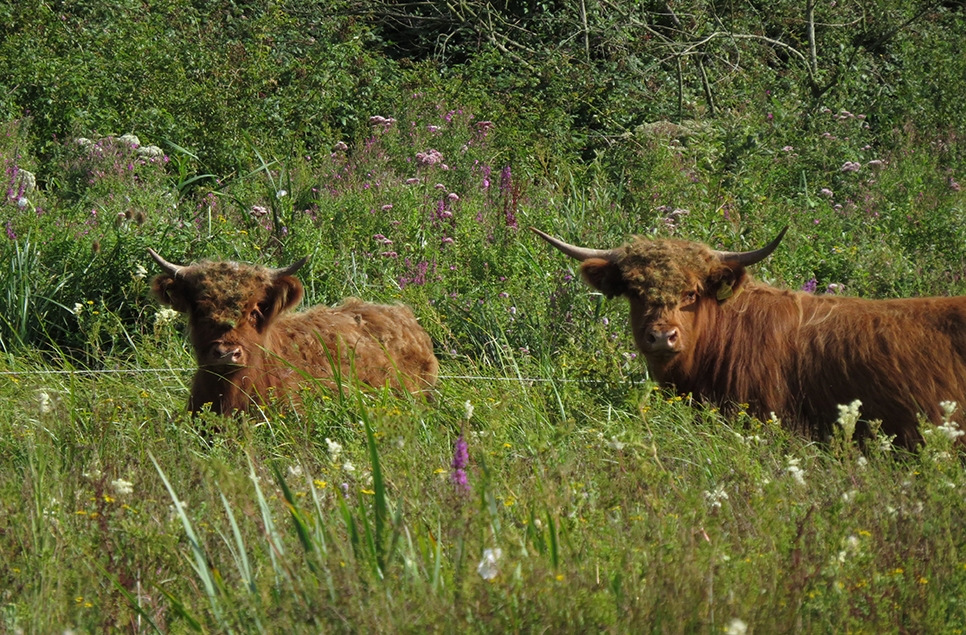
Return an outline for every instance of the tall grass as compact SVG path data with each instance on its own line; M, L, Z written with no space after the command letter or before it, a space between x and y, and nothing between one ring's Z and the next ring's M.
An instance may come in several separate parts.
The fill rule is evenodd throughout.
M0 156L11 180L24 167L42 175L37 190L13 191L0 204L7 238L0 238L0 345L0 632L731 632L960 632L966 621L966 536L962 528L966 472L949 428L932 427L920 452L906 454L878 435L857 447L845 413L831 440L809 439L740 411L732 417L652 383L628 335L626 305L590 292L568 261L529 235L531 224L591 247L615 246L634 233L700 240L728 250L761 246L788 223L784 244L754 275L791 288L877 297L963 293L963 194L955 130L926 134L913 125L888 127L839 106L809 108L793 93L759 93L677 135L629 125L624 134L604 135L592 156L576 156L580 135L559 141L568 112L550 103L544 129L531 97L492 107L416 70L372 99L345 105L346 124L287 129L277 137L225 133L198 145L143 133L139 144L90 129L38 145L27 143L32 124L49 131L55 111L16 120L0 140ZM194 361L185 342L183 319L160 310L148 295L153 266L147 246L175 262L221 257L279 266L311 254L301 273L308 303L333 303L348 295L410 305L434 340L442 377L430 401L361 387L340 376L334 389L308 383L297 412L273 403L248 417L188 416L184 410ZM340 54L316 70L336 83L305 118L339 110L336 96L368 91L377 61L362 43L324 27ZM209 104L212 130L235 131L247 109L207 97L190 108L192 131ZM144 53L178 61L185 61L166 45ZM320 91L328 85L315 73L305 80ZM161 157L138 152L151 144L165 149ZM339 80L346 64L362 73ZM166 114L151 111L151 131Z

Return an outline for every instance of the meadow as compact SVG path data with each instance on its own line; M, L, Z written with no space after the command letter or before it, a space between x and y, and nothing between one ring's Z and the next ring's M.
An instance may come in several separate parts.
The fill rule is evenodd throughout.
M261 12L242 3L169 1L142 14L136 5L1 7L44 37L6 26L0 59L21 58L0 102L3 175L0 316L0 633L362 632L961 633L966 627L966 472L953 430L928 428L925 446L910 454L878 435L860 447L850 434L862 412L844 408L832 439L811 438L739 411L732 416L652 383L628 333L626 301L605 299L581 282L572 262L528 232L531 225L592 248L617 246L634 234L680 237L731 250L758 248L789 224L783 244L752 273L773 284L820 293L886 297L966 294L966 172L963 106L951 103L966 63L950 54L965 31L962 4L920 9L897 1L883 16L899 26L877 49L845 29L824 31L818 74L766 55L745 39L728 44L748 57L732 69L722 51L708 50L709 83L700 64L667 61L610 23L615 5L594 2L583 26L667 75L661 86L636 84L606 54L585 65L560 47L523 60L496 46L477 50L455 29L453 58L426 54L426 41L359 19L361 3L340 3L334 18L312 3L289 2ZM280 401L246 417L187 416L185 405L194 364L181 317L151 299L149 246L178 264L213 257L281 266L307 255L305 304L336 303L346 296L409 304L433 339L442 375L431 400L341 382L337 389L308 385L299 411ZM88 36L111 54L102 59L88 47L64 47ZM732 29L751 29L752 18L734 9ZM839 73L845 77L818 92L813 84ZM774 21L801 10L778 3ZM64 68L82 62L87 73L68 77ZM144 85L116 80L138 72Z

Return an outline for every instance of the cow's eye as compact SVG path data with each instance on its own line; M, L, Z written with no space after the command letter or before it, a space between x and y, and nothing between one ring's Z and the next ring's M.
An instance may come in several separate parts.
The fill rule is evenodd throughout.
M683 299L685 304L690 304L697 300L697 291L692 290L685 293Z
M251 312L249 316L250 320L254 326L260 326L264 320L264 315L260 309L261 308L255 307Z

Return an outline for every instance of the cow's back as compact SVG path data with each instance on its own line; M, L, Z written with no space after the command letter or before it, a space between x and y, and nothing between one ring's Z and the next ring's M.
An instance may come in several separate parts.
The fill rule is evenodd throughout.
M432 341L408 307L401 305L383 305L369 303L350 297L337 307L317 306L304 311L283 316L277 323L275 340L280 349L279 354L295 366L316 377L332 377L329 358L338 359L343 374L352 369L360 381L375 386L383 385L388 381L390 385L417 392L435 385L438 373L438 362L433 352Z
M673 384L719 403L747 403L754 414L766 418L773 412L795 427L805 428L823 437L829 434L838 416L838 405L860 400L863 420L882 420L884 433L896 436L899 443L910 448L921 440L917 419L921 414L934 423L941 423L941 401L955 401L966 409L966 297L880 300L814 295L754 284L732 302L725 305L703 326L696 360L670 378ZM962 412L953 418L963 425Z

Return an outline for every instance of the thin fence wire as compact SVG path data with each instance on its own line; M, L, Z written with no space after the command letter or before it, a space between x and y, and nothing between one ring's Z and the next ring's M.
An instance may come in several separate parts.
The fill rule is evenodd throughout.
M82 375L86 376L132 374L169 374L194 372L197 368L158 368L154 369L133 368L129 369L73 370L35 370L13 371L0 371L0 376L40 376L63 375ZM607 380L597 379L578 379L535 377L510 377L475 375L439 375L439 380L494 381L544 383L612 383ZM640 383L645 380L640 380L633 383Z

